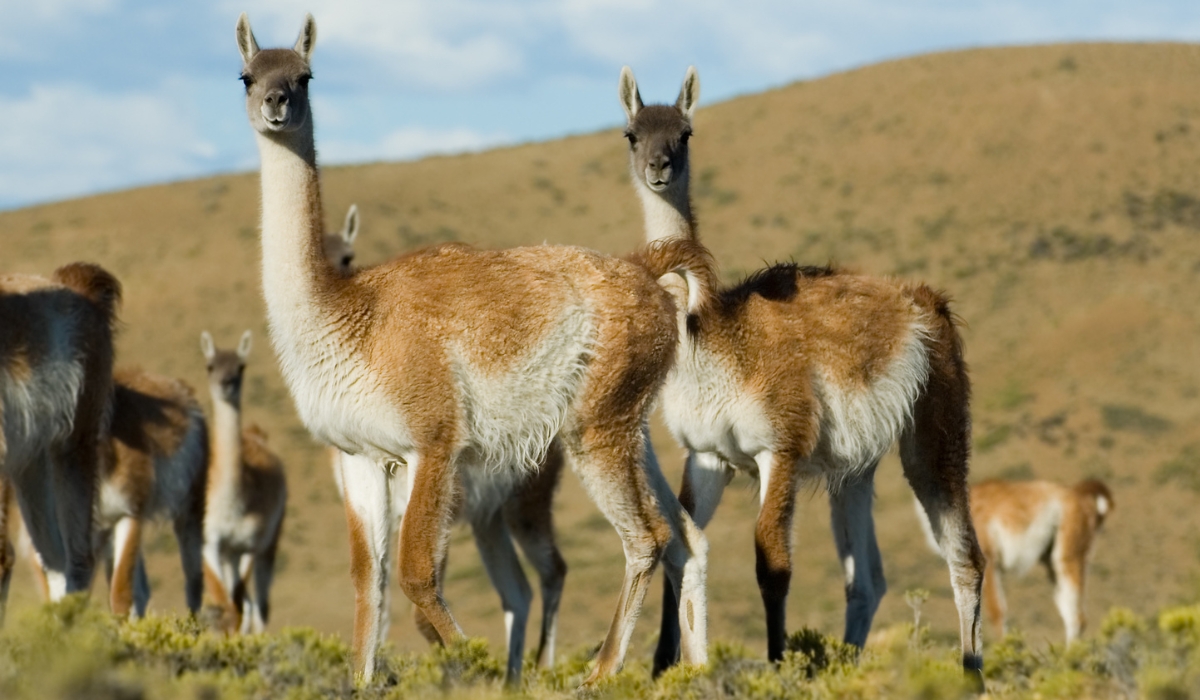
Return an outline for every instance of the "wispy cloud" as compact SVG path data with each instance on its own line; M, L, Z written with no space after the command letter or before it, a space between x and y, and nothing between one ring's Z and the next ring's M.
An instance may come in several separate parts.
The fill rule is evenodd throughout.
M247 10L262 46L290 45L308 8L318 20L315 90L318 139L327 162L407 158L556 136L618 123L614 86L620 64L632 64L649 100L670 98L689 63L700 68L705 103L888 58L955 47L1091 39L1200 39L1200 16L1191 0L1062 0L984 0L977 2L854 0L832 3L809 0L477 0L311 0L305 9L288 0L247 0L167 4L151 0L0 0L0 55L6 67L0 77L0 207L149 182L253 166L255 153L242 111L232 27L239 12Z
M384 135L379 140L361 141L335 137L324 141L321 145L321 159L329 164L394 160L408 160L432 154L454 154L477 151L511 142L510 138L500 133L486 133L467 128L436 129L419 126L412 126L398 129Z
M14 98L0 98L0 177L0 204L73 196L139 182L148 182L205 171L217 153L217 148L168 95L143 93L103 94L83 86L62 84L35 87L29 94Z

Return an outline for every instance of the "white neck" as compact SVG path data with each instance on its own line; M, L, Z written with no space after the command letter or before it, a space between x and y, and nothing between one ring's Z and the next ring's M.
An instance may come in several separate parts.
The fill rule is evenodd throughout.
M233 406L214 392L213 399L212 450L209 480L212 488L222 490L239 489L243 469L240 407Z
M298 330L318 327L324 301L333 277L332 269L325 263L323 248L323 219L318 172L310 118L306 126L297 132L284 135L257 135L261 161L262 213L262 279L272 339L280 352L297 340L295 334Z
M653 192L641 178L635 175L636 189L643 206L646 238L648 242L676 238L693 238L697 235L692 220L691 207L688 189L688 174L685 170L673 186L662 192Z

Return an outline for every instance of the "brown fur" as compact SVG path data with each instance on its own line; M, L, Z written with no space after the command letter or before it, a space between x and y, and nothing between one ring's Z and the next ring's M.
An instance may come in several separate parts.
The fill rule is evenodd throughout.
M828 478L840 558L855 551L852 578L873 580L863 593L848 582L846 642L862 645L884 585L870 513L870 484L876 464L846 464L830 442L831 394L846 402L879 385L915 339L926 347L928 379L909 408L912 420L899 434L905 473L926 510L953 523L951 578L957 593L978 592L983 563L969 519L966 480L969 451L969 383L960 340L946 297L923 285L847 273L834 269L780 263L755 272L736 285L719 288L711 260L687 275L686 292L691 296L679 362L663 400L673 429L692 447L689 431L708 441L717 427L700 425L716 413L747 403L763 412L773 442L754 455L707 453L757 473L759 456L769 452L771 463L755 533L757 578L766 611L769 659L780 660L784 652L786 599L791 577L791 529L798 481L816 473ZM681 242L700 246L691 209L688 142L699 81L690 68L675 106L643 106L631 70L623 69L618 92L627 116L631 174L644 208L651 248ZM674 661L679 619L668 588L654 672L660 672ZM959 607L965 669L981 682L977 612ZM680 499L694 514L698 497L691 480L697 477L691 466L685 472ZM705 508L714 508L724 484L709 474ZM683 293L671 279L664 279L680 302ZM711 384L703 392L688 393L698 382ZM713 513L707 511L696 519L703 526ZM673 271L650 263L657 273ZM883 392L871 401L890 400ZM859 429L891 430L887 425Z
M57 269L50 280L28 276L0 276L0 378L0 479L8 480L30 528L33 543L46 565L64 574L67 592L87 590L94 563L91 545L91 518L96 476L103 467L110 426L113 336L121 290L120 283L104 269L88 263L76 263ZM33 381L48 369L41 364L61 342L69 343L70 360L80 371L82 383L71 405L54 404L55 415L32 415L37 434L14 445L5 431L11 408L3 405L6 383ZM7 529L0 531L0 553L8 559ZM22 450L28 463L11 463L15 450ZM4 604L4 571L0 569L0 611ZM59 535L44 526L51 519L59 524ZM49 503L55 512L42 512ZM61 328L69 328L64 339ZM61 428L66 434L53 434Z
M244 629L243 620L249 578L253 574L256 589L253 601L261 612L261 623L269 622L269 590L286 507L287 489L282 461L267 447L267 432L255 424L241 425L241 390L250 335L246 331L237 352L217 349L206 332L202 337L202 346L206 359L214 411L204 526L205 594L220 611L220 623L227 633ZM241 568L247 561L253 568Z
M273 338L302 419L321 438L350 453L418 462L400 534L399 584L446 642L463 634L439 594L439 569L453 507L457 465L478 435L468 434L468 406L460 405L456 363L487 377L508 374L553 332L562 330L565 310L585 310L592 328L574 332L586 365L579 385L558 379L552 390L571 391L560 436L582 480L626 542L627 566L621 601L589 682L617 670L651 573L676 526L696 556L680 553L668 566L699 568L702 537L692 530L671 494L660 504L644 464L643 424L649 404L672 363L677 335L672 300L644 268L578 248L547 246L483 252L461 245L444 245L417 251L348 277L339 276L323 258L320 188L308 95L309 58L316 27L309 16L295 48L259 51L243 14L236 30L247 89L247 115L257 135L262 160L264 285ZM355 371L372 384L389 412L402 417L405 450L391 445L384 429L363 437L346 435L342 418L323 418L314 399L329 390L351 393L360 385ZM313 341L339 354L341 362L313 352ZM370 677L362 650L356 648L356 672ZM702 662L703 644L694 644L692 653ZM573 360L555 343L556 358ZM282 298L301 287L303 297ZM369 410L348 401L347 410Z
M989 480L972 486L971 507L981 548L987 561L984 590L985 607L992 624L1003 634L1005 627L1006 608L1000 578L1004 558L1003 541L997 538L997 529L1015 536L1028 530L1052 508L1062 508L1059 518L1038 551L1027 554L1044 565L1052 581L1058 586L1069 585L1077 592L1077 605L1069 612L1077 616L1079 633L1086 629L1086 617L1083 605L1087 564L1097 534L1116 504L1107 485L1096 479L1088 479L1070 487L1047 481L1015 481ZM1065 615L1069 642L1073 633Z

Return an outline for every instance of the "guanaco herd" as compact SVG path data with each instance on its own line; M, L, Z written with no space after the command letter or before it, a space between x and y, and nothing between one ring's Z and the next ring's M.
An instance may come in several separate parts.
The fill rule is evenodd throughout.
M618 80L634 188L643 206L647 245L622 260L579 247L545 245L497 251L450 243L416 250L374 267L353 267L359 213L351 206L341 232L326 235L309 95L315 24L309 15L293 49L259 49L245 13L235 28L249 117L262 161L262 279L272 343L303 424L329 448L334 476L345 505L354 589L354 673L369 681L388 622L388 588L393 560L423 636L441 644L464 634L442 596L449 526L465 519L506 614L508 682L519 682L532 594L516 551L518 545L538 573L544 609L536 662L551 666L566 564L554 540L551 504L563 467L569 463L622 541L627 564L613 620L586 684L620 669L656 564L664 562L664 606L653 671L707 661L706 541L703 532L735 472L757 479L761 505L755 530L756 572L766 617L768 659L784 655L795 501L803 483L824 479L846 594L844 641L862 648L886 588L872 514L874 473L882 456L896 443L925 533L948 564L967 678L982 684L981 606L1002 631L1005 606L998 573L1048 566L1069 642L1082 631L1085 569L1094 537L1115 503L1106 485L1092 479L1070 488L1047 482L985 482L968 489L970 387L957 320L945 295L921 283L790 264L772 265L726 287L700 238L691 204L689 142L699 91L698 74L690 68L674 105L644 105L629 68ZM103 561L114 614L144 616L150 592L139 541L148 519L164 516L174 523L191 613L210 601L213 625L228 632L261 633L269 618L269 595L288 495L283 465L267 446L265 432L241 418L242 383L252 338L247 330L235 350L220 349L207 331L200 335L213 409L208 421L192 388L179 380L112 364L121 283L99 266L75 262L46 277L0 275L0 621L15 558L8 536L10 490L19 506L31 561L48 599L90 589L96 557ZM655 404L688 454L678 497L662 474L649 444L647 419Z

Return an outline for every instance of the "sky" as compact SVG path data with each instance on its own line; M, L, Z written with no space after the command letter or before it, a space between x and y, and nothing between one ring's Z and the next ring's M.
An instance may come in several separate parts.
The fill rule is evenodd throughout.
M383 3L352 0L219 0L180 2L137 0L0 0L0 210L135 186L257 168L257 151L246 120L234 28L239 12L247 11L260 47L292 46L307 11L318 23L312 91L318 148L323 164L409 159L589 132L619 125L624 117L615 94L621 65L632 65L646 101L673 101L687 66L696 65L701 77L701 105L893 58L959 48L1073 41L1200 41L1200 4L1193 0L992 0L842 0L838 2L798 0L398 0Z

